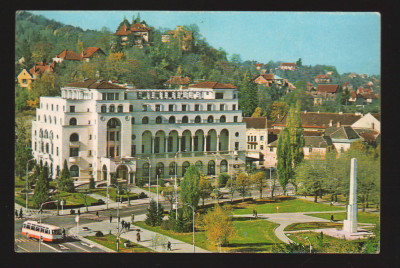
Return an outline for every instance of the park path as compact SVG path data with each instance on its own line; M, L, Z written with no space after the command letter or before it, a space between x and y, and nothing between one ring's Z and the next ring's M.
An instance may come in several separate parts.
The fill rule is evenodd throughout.
M193 245L155 232L150 231L131 224L130 231L124 231L120 232L120 237L128 240L150 249L154 250L155 252L174 253L193 253ZM110 232L115 235L117 235L117 219L113 219L111 224L109 220L87 224L79 226L79 233L77 234L77 227L74 227L69 230L70 234L76 235L80 238L84 236L93 236L97 231L101 231L104 234L109 234ZM195 253L209 253L209 251L203 249L195 246ZM135 221L144 221L147 215L139 215L135 217ZM140 230L141 241L138 243L136 239L137 229L141 229ZM166 251L168 240L171 244L172 251ZM122 217L121 221L123 220L130 223L130 217ZM88 231L84 231L81 227L87 227L90 229ZM96 243L91 242L92 244Z
M331 222L325 219L309 216L304 214L323 213L335 213L346 212L345 210L341 211L329 211L307 212L283 213L262 214L258 214L258 218L270 221L279 224L274 230L275 235L282 241L288 244L294 242L288 238L285 233L284 229L288 226L294 223L309 222ZM244 215L234 215L234 217L253 217L253 214L246 214Z

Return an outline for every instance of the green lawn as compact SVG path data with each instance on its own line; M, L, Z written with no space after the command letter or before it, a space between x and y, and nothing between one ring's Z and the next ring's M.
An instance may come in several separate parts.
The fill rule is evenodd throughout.
M285 228L285 231L290 231L305 230L314 229L333 228L342 228L343 224L342 223L332 222L311 222L303 223L305 222L301 223L295 223L290 225Z
M174 189L174 187L168 186L170 187L165 187L159 186L158 189L159 194L161 194L162 191L169 189ZM154 186L150 187L150 192L155 193L157 193L157 186ZM149 187L142 186L144 187L139 187L142 189L148 191L148 189Z
M26 180L25 182L26 177L23 178L19 177L15 177L15 186L16 190L18 188L20 190L25 188L26 186Z
M378 213L358 212L358 213L358 222L365 223L379 224L380 220L380 214ZM314 214L305 214L311 216L330 220L331 213L316 213ZM347 218L347 214L345 212L341 213L335 213L334 215L334 219L337 220L342 221Z
M115 202L117 197L117 192L115 188L111 188L111 186L108 190L109 194L109 198ZM104 196L105 199L102 201L105 201L107 196L107 189L93 189L92 192L99 195ZM135 196L139 196L137 195L139 194L131 193L129 195L130 200L131 199ZM118 195L122 198L128 198L128 195L126 194L120 194L122 195Z
M124 246L124 242L129 241L123 238L120 238L119 251L119 252L124 253L145 253L152 252L152 250L148 248L142 246L133 242L130 242L130 245L127 247ZM117 236L108 234L103 237L90 236L86 236L85 238L102 245L106 247L115 251L117 251L116 238L116 237Z
M260 200L244 202L232 205L233 213L237 215L249 214L253 214L253 209L256 209L258 214L267 213L277 213L277 207L279 207L279 213L290 212L302 212L321 211L325 211L344 210L344 207L331 206L326 204L318 203L313 203L315 202L300 199L274 200L270 200L264 199Z
M265 220L249 218L234 218L234 225L236 229L236 236L232 239L228 245L221 248L222 252L272 252L272 246L276 243L281 243L279 239L275 235L273 230L278 225ZM134 224L142 228L150 230L190 244L192 244L193 237L192 233L178 233L168 230L164 230L159 227L154 227L148 226L143 222L137 222ZM196 241L196 246L211 251L216 252L219 250L208 243L204 230L200 230L196 229L195 239Z

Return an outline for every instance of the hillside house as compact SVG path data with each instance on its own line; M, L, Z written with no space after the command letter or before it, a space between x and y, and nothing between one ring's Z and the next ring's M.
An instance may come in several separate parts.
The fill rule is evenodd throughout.
M279 69L284 70L288 70L292 71L297 69L297 67L296 63L281 63L280 67L279 68Z
M80 61L82 60L82 56L79 54L78 54L71 50L66 49L64 50L53 58L53 62L60 63L65 60L70 61Z
M99 58L106 55L104 51L101 48L97 47L88 47L87 49L81 52L81 58L87 62L91 61L90 60L90 59Z
M17 77L17 81L20 87L28 88L30 90L31 88L31 84L34 80L35 78L25 69L23 69L19 75Z
M316 91L311 91L311 95L313 96L314 100L314 105L318 105L322 104L323 101L331 101L335 100L336 94L336 92L337 94L339 89L339 85L327 84L318 84L316 89L314 90Z
M352 143L356 141L361 139L360 135L358 135L356 131L350 126L331 126L333 127L328 127L325 131L325 135L330 137L334 146L338 153L342 153L350 148L351 144Z
M329 83L331 82L331 78L327 75L317 75L314 80L317 84L324 83Z
M126 41L128 41L128 36L132 35L133 37L134 45L137 46L142 47L143 45L147 45L149 44L150 34L152 30L152 27L148 27L146 24L136 23L129 27L125 24L119 28L115 34L115 35L120 36L122 41L122 45L126 45Z

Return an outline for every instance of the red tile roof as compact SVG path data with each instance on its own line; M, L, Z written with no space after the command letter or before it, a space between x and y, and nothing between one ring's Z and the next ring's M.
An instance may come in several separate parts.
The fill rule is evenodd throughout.
M130 32L125 24L124 25L120 27L116 33L116 35L124 35L124 36L129 34Z
M317 74L316 79L328 79L331 78L327 75L318 75Z
M351 125L362 117L362 115L351 114L345 113L341 114L337 113L329 113L307 112L301 112L300 115L302 123L302 128L324 128L328 127L331 122L333 126L336 126L339 121L342 126L349 126ZM287 112L284 116L276 120L273 124L273 126L286 126L286 119L288 114Z
M34 75L38 75L44 73L46 71L53 72L54 70L55 65L54 63L50 64L45 63L41 62L37 62L39 63L35 63L35 65L29 70L30 74Z
M231 84L225 84L217 82L210 82L206 81L204 82L200 82L200 83L189 86L189 88L201 88L218 89L234 89L238 88Z
M75 82L65 85L68 87L84 88L93 89L125 89L127 88L114 84L113 84L104 80L86 79L85 80L77 82Z
M281 63L281 66L296 66L296 64L294 63Z
M318 84L317 89L315 89L319 92L336 93L339 87L339 85L330 85L322 84Z
M56 56L58 58L62 58L66 60L82 60L82 59L81 55L78 54L73 51L66 49Z
M246 128L264 129L268 128L267 127L267 118L265 117L244 117L242 121L246 123Z
M98 52L104 54L105 54L102 50L101 48L97 47L89 47L84 51L82 53L82 57L84 58L88 58L92 57L94 53Z
M173 85L171 84L180 85L187 85L189 84L191 79L188 77L176 76L172 76L170 79L165 82L165 84L169 84Z
M129 28L124 24L124 25L120 27L116 33L116 35L126 36L127 35L133 32L147 32L151 30L151 27L147 27L146 25L140 23L136 23Z

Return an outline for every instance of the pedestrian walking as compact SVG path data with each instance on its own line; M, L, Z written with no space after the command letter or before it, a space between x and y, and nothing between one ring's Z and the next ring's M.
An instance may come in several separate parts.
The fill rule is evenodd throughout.
M255 209L253 209L253 218L255 215Z
M127 222L127 228L129 232L130 230L130 224L131 223Z
M110 215L110 224L112 221L112 215Z
M140 242L140 235L139 230L136 235L137 241L138 242Z
M171 243L169 240L167 244L167 249L168 251L172 251L171 247Z
M19 217L22 218L23 211L21 207L20 210Z
M80 216L81 212L80 213L80 209L78 209L78 216Z
M258 218L257 210L255 210L255 217Z
M332 223L333 221L334 223L334 216L335 215L331 214L331 219L330 217Z
M18 217L18 210L15 210L15 216Z
M97 210L96 212L96 216L99 217L99 214Z
M64 227L62 231L63 238L67 237L66 236L66 232Z

